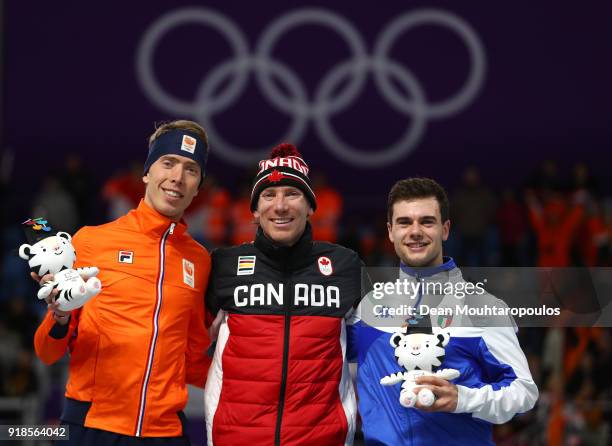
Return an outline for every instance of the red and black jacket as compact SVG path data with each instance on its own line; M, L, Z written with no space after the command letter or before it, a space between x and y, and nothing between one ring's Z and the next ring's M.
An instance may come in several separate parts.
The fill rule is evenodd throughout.
M212 332L217 332L217 343L205 393L207 434L209 444L237 444L245 439L252 445L337 445L352 444L356 413L355 397L346 362L347 342L347 320L359 302L361 294L361 261L356 253L346 248L329 243L312 241L310 225L300 239L293 247L277 247L259 230L254 243L215 251L212 256L212 268L206 300Z

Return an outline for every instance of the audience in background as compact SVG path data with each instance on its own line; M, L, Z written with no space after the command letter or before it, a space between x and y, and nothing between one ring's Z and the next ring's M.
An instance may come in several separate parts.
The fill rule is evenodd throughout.
M109 179L103 186L102 195L108 204L107 217L107 221L112 221L124 215L131 209L136 208L145 191L145 186L142 180L143 174L142 161L132 161L128 169L120 172Z
M528 241L528 231L527 216L524 208L517 198L515 193L511 188L507 188L502 192L500 203L496 215L496 223L499 233L501 256L500 266L524 265L528 263L527 245Z
M337 243L338 239L338 231L343 209L343 202L341 194L329 184L325 175L321 173L316 173L313 177L312 182L315 195L317 198L317 210L310 218L313 234L313 240L319 240Z
M59 173L59 178L64 190L70 195L77 209L77 228L87 224L92 216L92 205L96 203L95 199L97 192L92 177L92 173L83 163L81 156L75 153L71 153L66 156L63 169Z
M230 220L230 232L229 239L230 245L237 245L254 241L256 226L250 209L251 191L250 184L244 183L241 187L239 192L236 198L231 205L229 210Z
M44 215L48 220L56 222L55 227L59 230L71 233L75 232L78 227L79 215L77 206L73 198L64 188L58 176L51 173L43 180L41 191L34 200L32 211L32 215Z
M538 266L544 266L565 267L570 266L570 250L576 230L580 224L584 215L584 204L585 198L584 191L577 191L569 204L566 197L556 192L547 193L542 202L537 198L534 192L528 191L526 195L526 200L530 222L537 238L538 246Z
M453 194L451 198L451 221L453 225L454 231L458 233L458 250L456 257L459 265L466 266L480 266L488 263L491 252L489 241L490 235L490 227L493 222L497 204L495 196L491 189L481 182L480 171L472 166L466 169L463 175L463 181L461 185Z

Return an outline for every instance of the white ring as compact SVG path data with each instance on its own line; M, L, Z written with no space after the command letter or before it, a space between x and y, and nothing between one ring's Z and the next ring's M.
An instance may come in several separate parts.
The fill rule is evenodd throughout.
M212 121L210 110L204 106L197 115L197 119L207 131L212 146L221 146L224 150L217 152L220 157L229 162L246 167L252 167L258 160L267 158L271 146L263 148L241 148L228 143L217 131ZM225 74L245 66L251 69L256 69L262 62L256 59L248 59L247 62L235 60L223 63L216 67L202 83L198 91L198 101L204 101L225 78ZM306 92L298 78L292 72L283 65L270 60L266 62L269 66L287 86L289 91L293 93L297 101L304 101L306 97ZM286 134L279 140L274 142L274 144L284 141L293 141L297 143L301 141L307 128L307 115L294 114L292 124Z
M163 15L152 24L144 34L137 50L137 74L145 91L153 103L167 112L178 116L189 115L194 115L201 106L196 102L185 101L164 91L153 73L153 58L155 47L160 39L169 31L175 27L191 23L202 23L210 26L222 34L228 41L234 52L234 58L240 60L249 56L248 44L244 36L236 25L226 17L214 11L203 8L182 8ZM227 105L227 97L234 97L242 91L248 79L248 71L237 72L236 78L216 100L217 104L212 100L207 101L207 107L214 109Z
M461 18L446 11L434 9L425 9L402 15L389 24L380 35L374 48L373 58L383 64L388 60L389 53L396 39L403 33L411 28L431 23L445 26L459 35L466 45L472 62L470 72L467 80L460 90L450 98L438 103L428 103L425 111L427 117L436 118L451 116L469 104L475 97L483 83L486 69L485 54L483 46L474 30ZM387 101L394 104L406 113L412 113L412 106L410 101L406 101L403 94L395 88L391 82L377 70L374 79Z
M411 93L416 104L422 104L422 107L414 107L416 112L412 114L412 122L407 128L404 134L398 141L386 148L380 148L367 152L355 148L341 140L333 129L327 115L317 115L314 119L320 136L327 147L339 158L349 163L363 168L384 166L397 161L410 152L418 142L423 134L426 124L424 111L425 107L425 99L422 88L414 76L395 62L389 61L381 67L372 61L366 68L372 71L388 71L399 80L402 85ZM329 93L351 68L348 62L333 71L326 79L320 91L321 96Z
M306 8L290 12L280 17L270 25L262 35L256 48L256 56L264 61L269 61L276 43L280 36L290 28L311 23L327 26L345 39L354 59L361 60L368 59L366 47L358 32L347 20L335 13L327 10L312 8ZM357 97L365 82L365 70L357 71L347 87L332 102L309 104L308 102L298 103L287 101L282 93L271 80L265 63L260 70L256 70L256 78L262 90L278 108L290 114L298 113L313 116L314 114L335 112L345 107Z

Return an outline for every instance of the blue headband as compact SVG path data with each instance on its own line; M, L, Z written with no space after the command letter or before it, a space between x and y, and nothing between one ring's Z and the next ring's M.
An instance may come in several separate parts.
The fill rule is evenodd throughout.
M146 175L153 163L162 156L172 154L186 157L191 159L199 164L201 171L201 182L204 177L208 154L208 146L195 132L179 129L173 129L161 135L153 142L144 165L144 174Z

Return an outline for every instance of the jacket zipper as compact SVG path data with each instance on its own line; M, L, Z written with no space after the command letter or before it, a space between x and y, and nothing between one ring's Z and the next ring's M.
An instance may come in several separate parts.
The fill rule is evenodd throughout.
M287 298L284 303L284 329L283 352L282 370L281 383L278 406L275 436L275 446L280 446L280 440L282 420L284 409L285 396L286 392L289 347L290 335L291 311L291 301ZM288 276L286 266L284 268L284 274L285 278L284 283L288 291L290 283L287 279Z
M138 415L135 436L139 438L142 434L142 428L144 420L144 416L146 405L146 395L152 368L155 350L159 329L159 316L162 304L163 290L163 284L165 269L165 247L168 236L173 233L176 223L173 222L164 233L160 241L159 250L159 263L158 278L156 292L156 305L153 320L153 330L144 378L140 393L140 398Z

